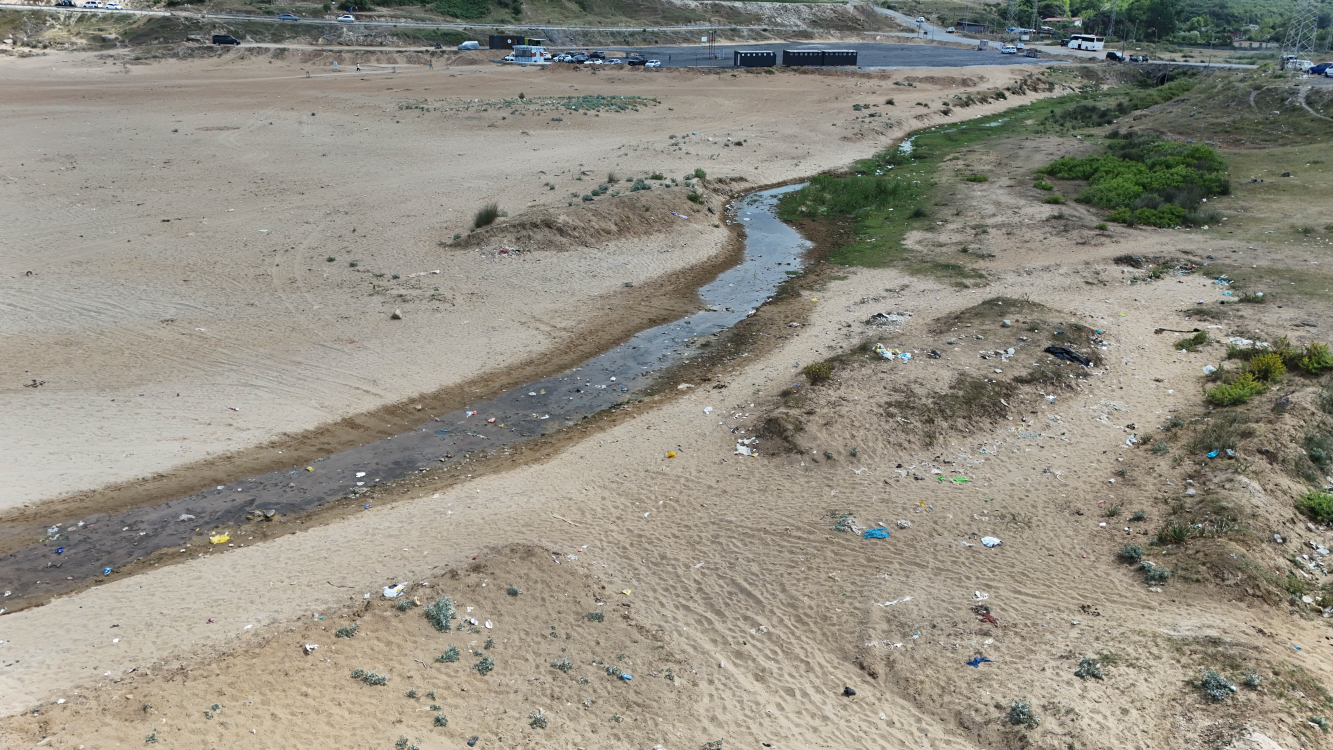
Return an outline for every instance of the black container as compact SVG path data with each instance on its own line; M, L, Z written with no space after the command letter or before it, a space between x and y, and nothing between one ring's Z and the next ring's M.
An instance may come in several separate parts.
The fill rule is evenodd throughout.
M823 50L823 65L828 66L857 66L857 50Z
M822 66L824 63L824 54L823 50L783 50L783 66Z
M750 51L734 50L734 66L739 67L770 67L777 65L777 52L766 50Z

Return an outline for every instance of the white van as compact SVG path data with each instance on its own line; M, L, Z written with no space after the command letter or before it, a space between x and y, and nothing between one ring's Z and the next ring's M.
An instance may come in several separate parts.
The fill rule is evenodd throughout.
M457 50L480 50L479 41L465 41L457 46Z

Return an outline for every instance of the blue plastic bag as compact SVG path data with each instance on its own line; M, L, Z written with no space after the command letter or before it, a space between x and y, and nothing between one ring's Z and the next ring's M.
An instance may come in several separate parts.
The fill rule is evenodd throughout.
M890 533L888 529L883 527L870 529L863 532L863 538L868 539L884 539L889 537Z

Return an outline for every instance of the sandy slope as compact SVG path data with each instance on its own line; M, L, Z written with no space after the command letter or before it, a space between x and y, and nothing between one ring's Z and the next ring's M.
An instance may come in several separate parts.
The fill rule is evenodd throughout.
M537 71L481 66L336 74L327 65L307 79L300 63L257 59L117 66L96 57L54 55L1 61L7 113L4 128L0 255L1 407L11 417L0 446L5 462L28 467L8 482L0 509L140 477L245 448L521 363L609 327L586 302L620 294L612 304L655 302L622 294L624 282L668 281L722 251L727 233L696 220L663 235L603 240L576 253L536 253L520 265L438 245L466 230L476 207L493 200L513 214L546 206L564 208L572 192L586 193L614 169L625 178L659 172L678 177L697 168L759 184L790 179L865 154L903 128L871 130L852 122L850 105L883 91L884 79L810 76L702 76L691 73ZM495 109L482 103L524 92L531 96L603 94L654 97L663 103L636 112L583 114ZM973 69L967 75L1002 85L1013 71ZM750 139L744 150L721 147L727 136ZM700 133L683 149L667 136ZM424 102L430 111L399 107ZM387 319L400 307L406 320Z

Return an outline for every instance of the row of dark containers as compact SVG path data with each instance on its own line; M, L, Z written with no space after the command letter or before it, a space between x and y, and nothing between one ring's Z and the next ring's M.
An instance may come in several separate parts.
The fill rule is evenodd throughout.
M857 66L857 50L815 50L782 50L782 65L787 67L798 66ZM777 65L777 52L766 50L752 51L734 50L734 67L771 67Z

